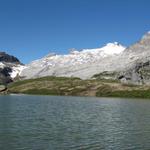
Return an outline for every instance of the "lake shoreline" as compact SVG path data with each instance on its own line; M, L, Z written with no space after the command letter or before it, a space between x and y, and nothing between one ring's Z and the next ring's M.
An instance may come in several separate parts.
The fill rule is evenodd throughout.
M135 100L139 99L140 100L141 99L146 100L150 100L150 97L135 97L137 96L133 97L123 97L119 96L121 97L109 96L100 96L102 97L98 96L86 96L82 95L84 96L78 95L52 95L38 94L30 94L16 93L10 93L6 94L0 94L0 96L49 96L58 97L56 96L63 97L73 97L88 98L105 98L103 99L107 98L106 99L110 98L114 99L112 98L119 99L127 99L125 98L130 99L137 99Z
M144 85L139 85L125 84L118 82L120 81L112 80L82 80L78 78L57 77L43 77L41 78L31 79L14 82L8 85L7 93L10 94L19 94L40 95L45 95L66 96L70 96L99 97L110 97L129 98L145 98L150 99L150 86Z

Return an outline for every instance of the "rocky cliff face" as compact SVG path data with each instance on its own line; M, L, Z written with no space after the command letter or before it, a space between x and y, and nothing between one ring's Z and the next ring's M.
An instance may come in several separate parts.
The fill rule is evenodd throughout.
M23 68L23 66L21 62L15 57L5 53L6 52L0 52L0 84L6 84L13 81L13 77L14 79L20 71L19 68ZM16 70L18 67L18 73Z
M15 57L11 55L9 55L4 52L0 52L0 62L3 62L17 64L21 64L21 62L19 61L20 60Z
M131 46L125 50L123 54L119 57L125 62L124 64L125 66L120 73L119 80L120 78L122 82L137 84L150 84L150 32L149 32L143 36L141 40Z

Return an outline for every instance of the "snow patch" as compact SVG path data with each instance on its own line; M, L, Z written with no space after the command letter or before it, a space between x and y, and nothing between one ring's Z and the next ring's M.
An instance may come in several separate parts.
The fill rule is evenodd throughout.
M2 70L5 66L6 65L1 62L0 63L0 68L2 68Z
M12 72L10 74L11 78L15 78L16 76L21 74L21 72L27 67L22 65L18 65L13 67L12 68Z
M105 57L109 55L119 54L120 53L124 51L126 47L123 46L117 42L113 42L115 43L109 43L105 45L105 46L101 48L89 49L82 49L84 50L80 52L83 53L81 52L85 53L89 53L89 52L96 55L96 54L101 53L103 57L104 55Z

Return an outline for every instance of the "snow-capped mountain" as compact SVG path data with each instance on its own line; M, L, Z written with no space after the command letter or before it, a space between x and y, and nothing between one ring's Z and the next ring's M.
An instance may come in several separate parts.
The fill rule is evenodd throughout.
M5 53L6 52L0 52L0 84L5 84L11 82L13 79L14 78L18 75L18 77L21 71L24 67L24 65L15 57Z
M150 32L147 32L139 41L132 45L127 48L121 45L116 42L106 44L103 48L87 49L83 49L82 51L78 51L73 49L70 54L66 55L58 55L50 54L41 59L34 61L27 65L25 69L24 68L20 74L26 78L34 78L46 76L57 76L78 77L83 79L87 79L93 77L93 75L98 74L105 78L109 78L118 79L124 82L129 83L127 82L138 84L150 84Z
M120 55L125 49L125 47L120 44L116 42L112 43L109 43L103 47L102 48L88 49L84 49L81 51L73 50L70 54L64 55L58 55L50 54L41 59L37 60L34 61L27 65L25 69L21 72L20 76L24 76L27 78L33 78L45 76L52 76L50 75L57 76L66 76L70 77L72 76L79 77L83 79L89 78L93 76L93 75L102 71L108 70L114 70L116 66L111 66L111 60Z
M150 32L147 32L139 41L132 45L127 48L116 42L106 44L104 47L91 49L84 49L80 51L73 49L70 54L62 55L50 54L38 60L36 60L27 65L22 65L18 59L3 52L0 52L0 79L4 78L6 82L15 78L18 76L25 79L28 78L36 78L46 76L59 76L74 77L78 77L84 79L88 79L92 77L97 74L104 78L108 78L119 79L124 82L127 82L139 84L150 84Z

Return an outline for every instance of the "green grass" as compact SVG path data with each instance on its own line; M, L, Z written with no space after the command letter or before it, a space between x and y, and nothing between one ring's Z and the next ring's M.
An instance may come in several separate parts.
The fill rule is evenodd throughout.
M23 92L21 92L25 94L29 94L42 95L64 95L64 93L56 89L30 89L26 90Z
M40 89L32 88L33 89L29 89L22 92L24 94L28 94L43 95L75 95L73 96L78 95L79 95L80 92L84 91L84 89L71 88L73 89L69 90L69 88L64 90L62 90L58 88L48 89L44 88Z
M10 93L19 93L30 94L47 95L77 95L81 92L85 90L88 86L88 81L82 80L79 78L75 78L59 77L55 77L49 76L51 77L44 77L35 79L31 79L20 81L15 82L10 84L8 87Z
M100 81L106 83L120 83L120 81L115 79L103 79L99 78L95 80Z
M93 96L102 97L122 97L141 98L150 98L150 88L145 89L144 87L135 85L127 84L123 84L115 82L111 82L108 80L95 80L97 79L91 80L82 80L78 78L59 77L55 77L49 76L51 77L43 77L41 78L24 80L15 82L8 85L8 92L11 93L22 93L26 94L45 95L67 95L80 96L91 95L91 92L94 92ZM121 89L121 90L118 89L122 88Z
M122 86L127 87L138 87L139 85L129 83L127 84L128 83L123 83Z
M150 98L150 89L146 90L134 90L128 91L130 90L125 90L111 91L111 89L107 88L106 89L100 90L97 91L96 96L99 97L118 97L122 98L120 97L129 98Z
M8 86L11 88L12 87L19 86L25 84L34 82L39 81L58 81L56 82L60 81L58 82L62 81L65 82L66 81L81 80L80 78L75 78L61 77L47 76L49 77L44 77L33 79L28 79L19 81L15 81L15 82L9 84Z

